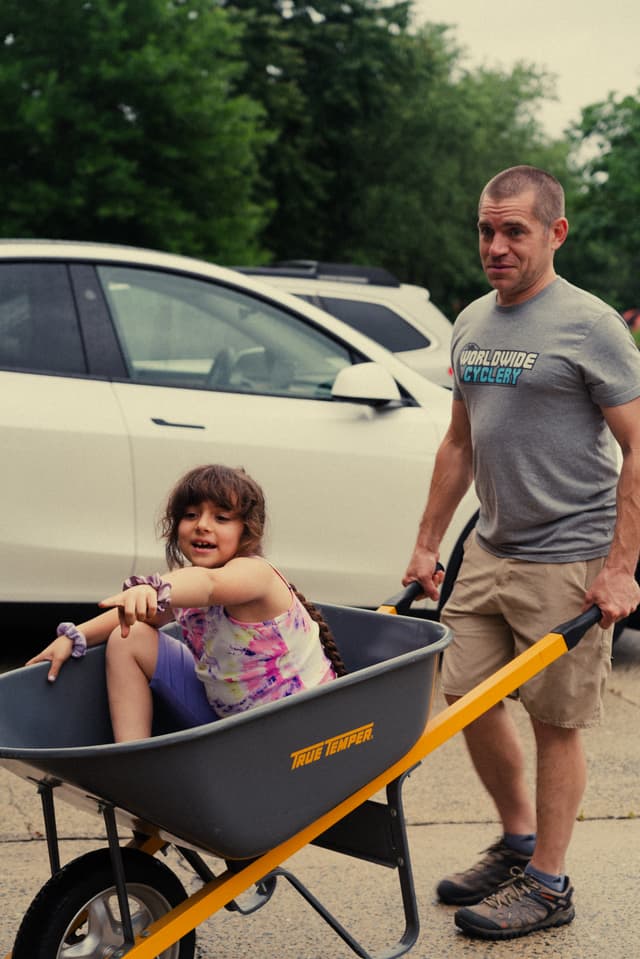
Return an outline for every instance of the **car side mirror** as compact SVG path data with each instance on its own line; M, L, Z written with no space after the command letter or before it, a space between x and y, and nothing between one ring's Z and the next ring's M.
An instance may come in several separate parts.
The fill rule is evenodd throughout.
M337 375L332 388L332 397L337 400L363 403L371 405L381 405L402 400L396 382L387 369L375 362L365 362L344 367Z

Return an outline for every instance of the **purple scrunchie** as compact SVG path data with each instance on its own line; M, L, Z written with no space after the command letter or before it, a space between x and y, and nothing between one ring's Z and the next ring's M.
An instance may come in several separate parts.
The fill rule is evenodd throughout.
M171 584L164 581L157 572L153 575L145 577L134 575L126 579L123 584L123 590L127 590L135 586L142 585L148 585L155 589L157 593L157 606L158 612L164 612L170 605Z
M71 622L63 622L58 625L56 633L57 636L65 635L72 640L72 647L71 656L74 658L81 658L86 654L87 646L86 639L83 633Z

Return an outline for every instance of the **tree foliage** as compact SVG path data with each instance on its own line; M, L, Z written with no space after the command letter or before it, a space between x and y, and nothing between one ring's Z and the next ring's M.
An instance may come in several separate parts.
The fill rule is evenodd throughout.
M110 0L4 0L0 9L0 134L7 155L0 187L3 234L8 235L119 241L217 257L243 257L259 255L259 234L267 211L256 205L252 195L265 134L261 129L261 110L253 100L231 92L243 69L238 53L239 30L212 0L114 2Z
M444 26L428 25L417 32L411 28L410 3L379 4L378 0L319 0L311 7L297 0L287 2L230 0L229 8L244 26L243 54L250 66L241 82L244 90L263 104L274 137L263 172L266 195L274 198L278 206L263 236L274 258L316 258L374 263L389 267L404 279L429 285L437 302L450 309L485 288L476 253L475 204L482 185L492 174L512 163L537 161L564 173L567 149L545 141L535 111L541 100L553 94L550 77L522 63L509 72L461 70L461 54Z
M361 210L361 239L377 250L379 259L405 279L429 286L436 301L453 315L461 305L487 289L477 254L476 209L480 191L489 178L501 169L517 163L536 163L561 172L565 168L566 149L547 143L535 116L535 107L548 93L549 78L523 63L506 72L484 69L473 72L459 70L460 54L443 27L426 26L418 35L405 38L410 82L399 93L396 111L382 135L384 139L372 152L378 164L379 174L369 173L366 201Z
M637 96L616 97L612 95L606 101L592 105L583 110L580 122L573 127L572 136L578 157L584 157L581 163L576 163L577 187L570 199L572 237L564 256L565 273L573 281L599 295L621 311L640 306L640 135L640 89Z
M366 187L363 148L367 149L395 105L397 79L405 64L398 38L408 29L409 5L405 2L383 4L376 0L317 0L312 6L301 0L230 0L226 7L243 26L242 53L249 66L240 87L263 105L274 137L263 166L265 195L276 199L277 207L265 233L265 242L275 255L326 257L331 251L343 255L335 240L353 232L351 220Z
M0 6L0 133L5 154L0 189L0 229L4 235L65 237L127 242L200 255L228 264L298 257L363 262L389 267L404 280L425 284L448 313L486 288L476 250L475 207L481 187L492 174L513 163L536 162L567 180L568 143L550 143L538 121L539 105L554 93L552 79L529 63L508 70L467 68L448 26L413 27L411 0L245 0L6 0Z

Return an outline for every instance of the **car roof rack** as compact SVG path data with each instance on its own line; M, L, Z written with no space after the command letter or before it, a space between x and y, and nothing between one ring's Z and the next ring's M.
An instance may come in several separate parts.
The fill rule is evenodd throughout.
M354 264L344 264L313 260L301 259L276 261L272 266L242 266L233 268L246 274L270 276L282 276L311 279L319 279L335 281L398 287L401 283L394 275L384 268L372 266L365 266Z

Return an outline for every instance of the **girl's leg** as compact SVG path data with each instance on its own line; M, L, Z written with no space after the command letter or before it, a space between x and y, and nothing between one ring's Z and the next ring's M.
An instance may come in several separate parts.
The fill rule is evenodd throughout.
M156 629L138 621L132 627L128 637L122 638L119 628L113 631L108 640L106 654L106 676L111 719L115 742L122 742L146 738L151 735L153 707L149 682L155 671L158 654L158 634Z

